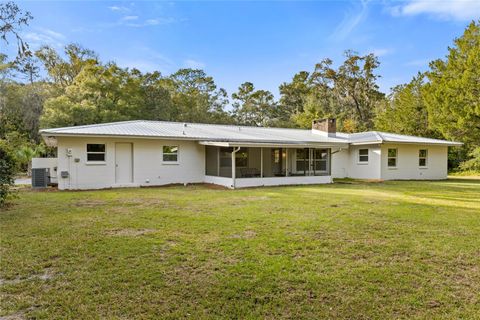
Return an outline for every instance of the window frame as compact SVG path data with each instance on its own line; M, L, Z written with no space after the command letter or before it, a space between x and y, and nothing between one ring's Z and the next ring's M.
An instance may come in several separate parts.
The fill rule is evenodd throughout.
M428 149L419 149L418 158L418 164L419 168L424 169L428 168ZM423 158L425 161L425 164L423 165L420 164L420 162ZM425 151L425 156L423 157L421 155L421 151Z
M180 146L178 145L162 145L162 164L168 164L166 165L173 164L178 164L179 162ZM176 156L176 160L165 160L165 155L174 155ZM177 148L177 151L175 152L165 152L164 149L166 147L173 148Z
M106 157L107 151L107 147L106 143L86 143L85 147L86 155L86 164L105 164L107 159L107 155ZM103 145L103 147L104 151L88 151L89 145ZM89 160L89 155L92 154L103 154L103 160Z
M392 169L396 169L398 166L398 148L387 148L387 168ZM391 159L395 159L395 166L390 166L389 161ZM390 150L395 150L395 156L393 157L389 155L390 151L389 153Z
M363 149L358 149L357 165L358 164L365 165L369 163L369 148L361 148ZM362 155L360 151L367 150L367 154L366 155ZM366 157L367 158L365 162L365 160L361 160L362 157Z

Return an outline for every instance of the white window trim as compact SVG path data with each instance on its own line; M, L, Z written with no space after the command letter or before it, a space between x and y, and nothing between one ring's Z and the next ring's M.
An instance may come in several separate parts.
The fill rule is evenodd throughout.
M358 165L368 165L369 163L370 153L369 148L360 148L362 149L358 149L357 162ZM360 159L361 155L360 154L360 150L367 150L367 161L361 161ZM361 156L366 156L364 155L363 155Z
M88 165L105 165L107 160L107 144L105 143L100 142L98 143L87 143L85 144L86 158L85 164ZM103 152L88 152L88 145L92 145L93 144L105 145L105 151ZM95 160L91 161L88 160L88 155L90 154L104 154L104 160L102 161Z
M428 149L419 149L418 160L418 165L419 169L428 169L429 160L427 159L429 158L428 155ZM424 157L420 157L420 150L425 150L426 152L426 156ZM420 159L424 159L423 158L425 159L425 166L420 166Z
M391 148L387 148L387 168L392 170L396 170L398 167L398 148ZM388 151L391 149L397 150L396 151L396 156L394 157L390 157L388 153ZM389 166L388 161L390 159L396 159L395 164L395 166Z
M162 145L162 156L161 161L162 159L162 165L177 165L179 164L180 156L180 146L178 145ZM163 148L166 146L167 147L177 147L177 153L165 153L163 152ZM166 161L164 160L164 156L165 154L167 155L171 155L176 154L177 158L177 160L175 161Z

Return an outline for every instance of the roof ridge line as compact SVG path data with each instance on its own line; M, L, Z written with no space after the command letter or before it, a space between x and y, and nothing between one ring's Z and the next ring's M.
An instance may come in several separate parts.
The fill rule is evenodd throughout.
M309 131L312 129L302 128L289 128L275 127L253 126L244 125L230 124L226 124L204 123L197 123L185 121L176 121L154 120L134 120L137 121L147 122L158 123L170 123L181 124L200 125L213 126L220 127L218 126L237 127L245 128L264 129L275 129L290 130L294 130Z
M53 130L51 129L60 130L76 129L83 128L88 128L100 126L107 126L119 124L124 123L126 123L141 122L145 120L127 120L125 121L110 122L104 123L100 123L87 125L73 126L64 127L56 128L49 128L41 129L40 132L47 130Z

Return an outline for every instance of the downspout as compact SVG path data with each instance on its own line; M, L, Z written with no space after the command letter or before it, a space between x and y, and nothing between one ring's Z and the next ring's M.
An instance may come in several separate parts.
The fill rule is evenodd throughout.
M240 147L234 147L232 153L231 152L232 162L232 188L235 189L235 185L236 171L236 165L235 167L236 161L235 162L236 157L236 153L242 148Z

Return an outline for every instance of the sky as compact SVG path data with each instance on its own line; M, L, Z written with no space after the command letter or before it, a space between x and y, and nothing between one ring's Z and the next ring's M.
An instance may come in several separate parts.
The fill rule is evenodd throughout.
M45 43L59 50L68 43L77 43L98 53L102 61L114 61L123 67L136 68L144 72L158 70L165 76L185 67L204 69L213 78L218 86L225 88L230 95L245 81L253 82L256 88L269 90L278 97L278 87L281 83L290 81L296 72L303 71L312 71L316 63L325 58L331 58L337 66L343 61L343 51L350 49L362 54L373 53L378 56L381 64L378 73L381 77L378 81L381 91L388 93L391 87L407 82L420 71L427 70L429 61L444 57L454 38L461 36L469 22L480 17L480 0L471 1L423 0L383 1L211 1L154 2L150 1L126 2L93 1L79 2L72 1L56 2L30 1L16 3L23 9L30 11L34 17L29 26L22 29L21 34L34 50Z

